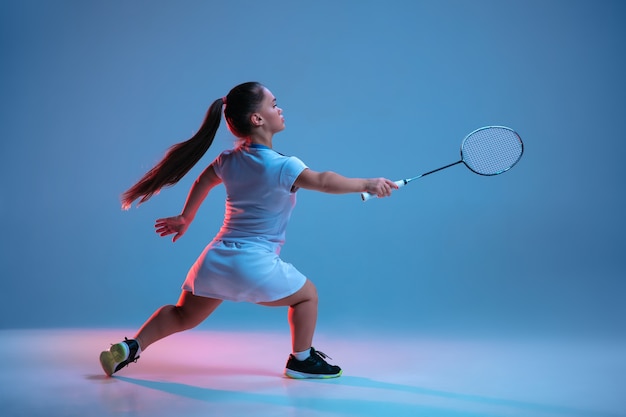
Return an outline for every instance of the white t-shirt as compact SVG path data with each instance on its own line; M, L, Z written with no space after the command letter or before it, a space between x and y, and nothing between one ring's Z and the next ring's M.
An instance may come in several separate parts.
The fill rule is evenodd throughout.
M285 156L263 145L251 144L253 145L243 145L235 149L223 152L213 163L214 170L225 186L227 193L224 223L215 239L236 240L240 238L260 237L280 245L284 244L286 228L296 201L296 195L293 184L302 171L308 167L298 158Z

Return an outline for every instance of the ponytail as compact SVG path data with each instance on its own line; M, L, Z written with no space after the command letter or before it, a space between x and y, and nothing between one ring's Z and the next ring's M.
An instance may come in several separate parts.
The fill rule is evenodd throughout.
M221 121L222 109L225 99L221 98L212 103L208 110L204 120L196 134L186 141L174 145L170 147L163 159L149 171L134 185L121 195L122 209L128 210L136 199L141 198L138 205L146 201L159 192L161 188L173 185L180 181L202 157L211 145Z

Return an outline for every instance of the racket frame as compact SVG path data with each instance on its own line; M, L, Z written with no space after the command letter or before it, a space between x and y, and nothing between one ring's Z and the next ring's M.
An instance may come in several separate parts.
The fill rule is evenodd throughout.
M512 129L504 126L484 126L473 131L467 135L466 135L461 144L460 151L461 160L452 163L436 169L427 172L411 178L402 179L394 182L400 187L405 186L410 182L434 173L462 163L471 171L482 176L493 176L501 174L509 170L519 162L524 152L524 144L519 134ZM521 147L519 156L512 164L505 169L494 173L482 173L475 170L468 165L464 159L463 150L465 144L468 139L478 132L487 129L491 129L493 128L504 129L513 133L519 141ZM376 196L375 194L371 194L366 192L362 192L361 197L362 201L366 201Z

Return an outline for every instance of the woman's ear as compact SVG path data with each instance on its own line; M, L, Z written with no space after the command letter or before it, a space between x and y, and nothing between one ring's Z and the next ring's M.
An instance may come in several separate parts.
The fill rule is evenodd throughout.
M262 119L260 114L258 113L253 113L250 118L251 122L253 126L261 126L263 123L263 119Z

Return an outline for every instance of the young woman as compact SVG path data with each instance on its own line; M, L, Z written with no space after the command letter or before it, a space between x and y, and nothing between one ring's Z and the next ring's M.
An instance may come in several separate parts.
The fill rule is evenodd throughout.
M156 220L156 232L161 236L173 235L173 242L182 237L193 220L199 207L212 188L223 182L227 193L224 223L220 230L191 268L184 282L178 304L162 306L144 323L133 339L125 339L100 354L100 361L104 372L109 376L139 358L140 353L153 343L171 334L195 327L208 317L224 300L245 301L266 306L288 306L293 349L286 364L285 375L294 378L329 378L341 376L341 367L326 363L327 356L311 347L317 318L318 298L315 286L291 264L283 262L278 255L285 240L285 230L296 200L296 191L301 188L331 193L370 192L380 197L389 196L397 186L392 181L382 178L369 179L347 178L332 172L317 172L310 169L298 158L283 156L273 150L273 135L285 129L284 119L272 93L260 83L248 82L235 87L224 97L213 102L199 131L188 140L171 147L163 159L122 196L123 208L128 209L135 200L146 201L163 187L177 183L203 156L211 144L219 126L223 109L228 128L240 141L237 147L222 153L203 171L192 186L181 214Z

